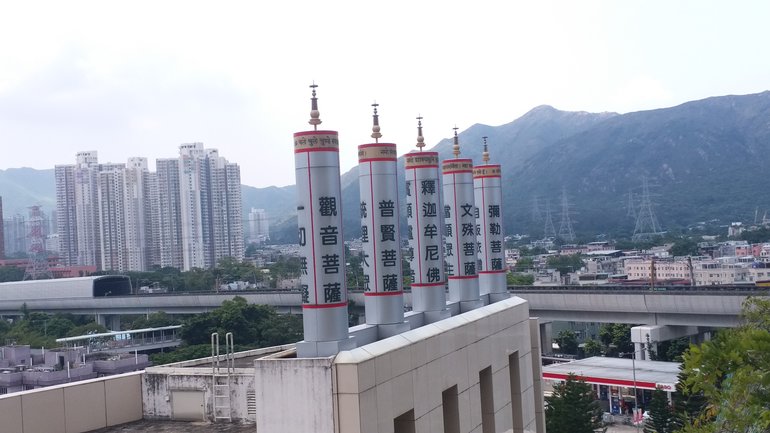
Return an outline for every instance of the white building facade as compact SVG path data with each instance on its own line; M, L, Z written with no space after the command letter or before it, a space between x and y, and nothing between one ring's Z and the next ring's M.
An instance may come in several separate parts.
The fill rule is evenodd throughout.
M96 151L78 152L76 165L56 165L57 223L60 251L64 265L91 265L100 270L133 271L147 271L156 266L185 269L214 267L223 256L242 260L244 248L239 166L220 157L215 149L204 149L201 142L181 145L179 159L157 159L157 173L150 173L147 158L131 157L126 164L99 164Z

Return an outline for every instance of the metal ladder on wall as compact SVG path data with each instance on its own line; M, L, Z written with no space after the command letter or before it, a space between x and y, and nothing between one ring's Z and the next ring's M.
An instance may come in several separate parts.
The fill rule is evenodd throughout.
M215 332L211 334L212 362L212 404L214 419L215 422L225 420L232 423L231 408L231 376L234 366L234 355L233 334L229 331L225 336L225 354L223 360L220 352L219 333Z

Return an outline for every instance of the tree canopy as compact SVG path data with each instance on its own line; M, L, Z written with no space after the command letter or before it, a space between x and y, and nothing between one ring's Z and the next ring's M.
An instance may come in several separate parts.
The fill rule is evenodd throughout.
M531 274L514 273L508 272L506 275L506 281L508 285L532 285L534 282L534 276Z
M600 327L599 334L600 341L607 347L607 355L614 356L621 352L631 352L634 350L634 346L631 341L630 330L633 325L623 324L605 324Z
M660 389L656 389L653 393L648 409L649 418L646 421L644 427L644 433L674 433L680 427L680 423L674 409L668 402L666 392Z
M571 272L576 272L584 266L584 263L579 254L574 254L572 255L561 255L548 257L547 262L547 266L550 268L554 268L563 274Z
M302 322L300 318L292 315L280 315L271 306L250 304L243 297L236 297L231 300L224 301L220 307L211 312L193 316L183 326L181 336L187 345L210 344L210 337L213 332L218 332L223 335L231 331L238 343L258 347L264 347L302 340Z
M552 395L545 398L546 402L546 429L548 433L592 433L601 426L602 412L601 408L590 385L577 378L574 374L570 373L565 382L555 384Z
M224 301L220 307L210 312L190 317L184 321L181 333L183 346L172 352L152 356L153 362L157 364L174 362L202 357L210 355L211 334L217 331L222 339L226 333L232 331L236 350L245 350L291 343L302 339L303 330L301 317L289 314L281 315L271 306L250 304L243 298L237 296L231 300Z
M676 241L673 245L670 250L670 254L674 256L692 256L698 254L698 245L696 241L690 238L681 238Z
M770 299L749 298L744 305L744 322L740 327L719 331L715 338L691 349L683 355L682 378L682 390L686 395L701 394L705 401L693 421L684 427L683 433L737 432L754 433L770 431Z
M574 331L570 330L561 330L555 339L559 347L561 353L566 354L576 355L578 350L577 336Z

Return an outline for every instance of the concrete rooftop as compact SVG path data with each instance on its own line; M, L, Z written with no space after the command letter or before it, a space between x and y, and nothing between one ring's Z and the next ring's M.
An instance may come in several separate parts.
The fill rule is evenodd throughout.
M92 431L91 433L247 433L245 432L253 433L256 428L254 424L220 423L159 421L153 420L143 420L139 421L120 425Z

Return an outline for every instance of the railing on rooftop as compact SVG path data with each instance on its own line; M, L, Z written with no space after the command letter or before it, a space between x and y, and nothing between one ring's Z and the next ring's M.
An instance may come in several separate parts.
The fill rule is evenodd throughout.
M107 352L132 348L140 349L141 347L164 345L173 345L182 341L178 331L182 328L181 324L163 327L121 331L114 331L105 333L89 334L73 337L69 337L57 339L56 342L62 344L66 347L70 347L85 346L89 353L98 352Z

